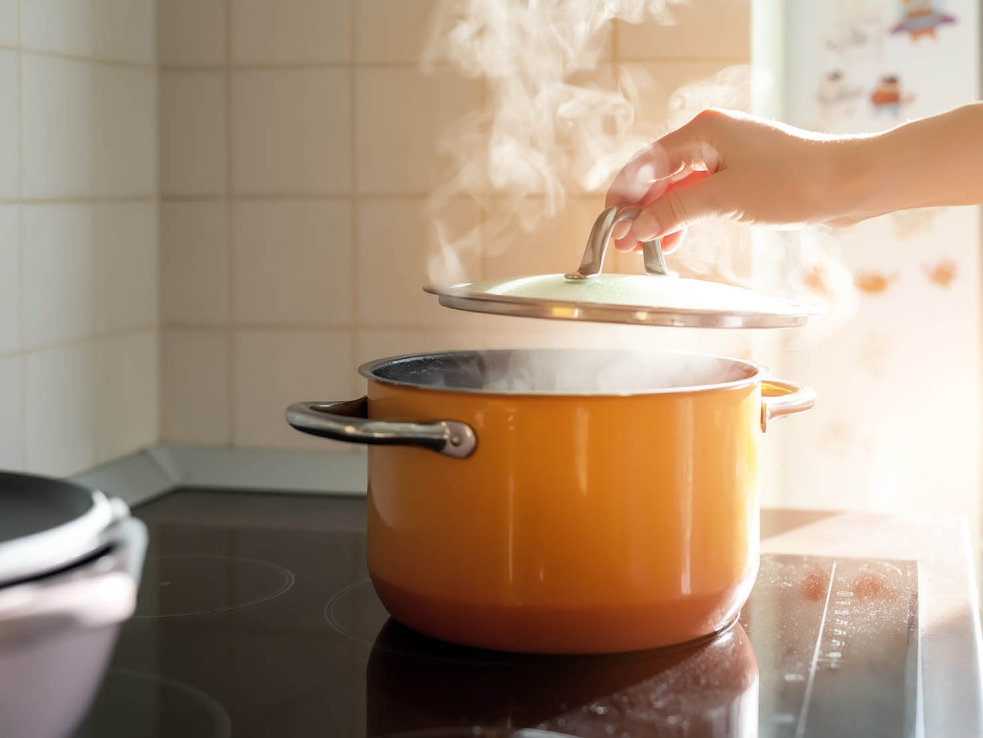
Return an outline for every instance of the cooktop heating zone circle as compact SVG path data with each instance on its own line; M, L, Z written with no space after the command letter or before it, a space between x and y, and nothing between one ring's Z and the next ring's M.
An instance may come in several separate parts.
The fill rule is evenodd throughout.
M218 555L171 555L147 557L134 618L182 617L217 613L249 607L276 598L291 589L296 581L291 571L275 563L246 557Z

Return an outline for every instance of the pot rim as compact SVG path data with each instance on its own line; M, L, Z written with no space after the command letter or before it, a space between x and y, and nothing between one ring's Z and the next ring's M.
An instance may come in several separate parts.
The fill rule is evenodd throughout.
M611 349L612 352L643 353L655 356L682 356L730 362L750 370L749 376L720 383L649 389L626 390L617 392L522 391L493 389L448 387L427 385L377 376L373 372L382 366L409 359L434 358L470 354L587 351L581 348L544 348L540 349L488 349L452 350L394 355L365 362L358 367L358 374L369 381L390 386L453 394L469 394L487 396L564 397L623 397L704 393L737 389L759 384L770 376L770 371L766 366L747 360L706 353L669 350L629 351L622 349Z

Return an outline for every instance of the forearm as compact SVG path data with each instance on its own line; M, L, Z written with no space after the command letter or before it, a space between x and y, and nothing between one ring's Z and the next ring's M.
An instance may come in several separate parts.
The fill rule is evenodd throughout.
M847 183L843 188L854 212L882 212L921 207L983 204L983 103L976 103L939 115L911 122L877 135L862 137L842 147L839 167L842 179Z

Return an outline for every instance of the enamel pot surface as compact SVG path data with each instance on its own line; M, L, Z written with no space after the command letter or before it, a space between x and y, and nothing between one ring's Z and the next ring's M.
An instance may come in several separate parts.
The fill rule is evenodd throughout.
M287 421L303 432L368 445L368 564L374 587L390 613L406 626L432 637L479 648L540 653L605 653L660 647L705 637L726 627L736 618L751 589L758 566L758 488L760 436L773 419L809 409L815 401L812 391L768 378L762 367L740 360L686 354L575 350L520 350L419 355L371 362L360 369L368 382L367 398L339 403L299 403L288 408Z

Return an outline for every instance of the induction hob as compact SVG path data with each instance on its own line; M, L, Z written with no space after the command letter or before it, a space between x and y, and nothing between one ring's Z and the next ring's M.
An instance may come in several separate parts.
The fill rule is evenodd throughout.
M135 616L123 626L110 668L77 738L312 736L492 737L500 738L693 736L783 738L920 736L917 568L913 562L763 554L758 580L737 624L710 642L678 649L610 656L554 657L503 654L456 647L419 636L389 619L368 581L365 565L365 499L353 497L246 493L186 489L169 493L133 510L149 526L150 542Z

